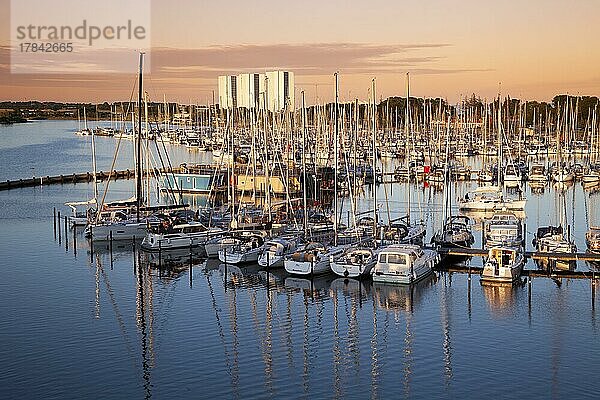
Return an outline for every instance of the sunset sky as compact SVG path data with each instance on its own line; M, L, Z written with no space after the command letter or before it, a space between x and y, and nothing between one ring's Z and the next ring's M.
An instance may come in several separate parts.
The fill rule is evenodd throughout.
M507 0L495 2L482 0L372 1L306 0L291 3L269 0L215 2L201 1L156 1L152 2L151 51L151 72L146 79L146 88L152 100L162 101L164 95L170 101L205 103L211 99L218 75L274 69L285 69L295 72L297 92L304 89L310 102L314 102L316 93L321 100L330 100L333 95L333 72L340 71L341 99L366 98L372 77L377 79L378 97L404 94L406 72L411 72L411 94L418 96L442 96L453 102L472 92L488 99L497 94L500 81L503 94L525 99L549 100L557 93L600 95L600 51L596 42L600 36L600 1L596 0ZM9 0L0 0L0 100L109 101L129 99L134 75L120 74L52 74L22 75L10 73L8 50L10 31ZM131 59L136 63L137 55L132 50Z

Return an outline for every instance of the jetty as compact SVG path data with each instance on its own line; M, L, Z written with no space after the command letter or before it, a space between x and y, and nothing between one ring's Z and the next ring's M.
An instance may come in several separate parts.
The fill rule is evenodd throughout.
M0 191L20 188L74 183L91 182L94 180L94 174L91 172L86 172L82 173L76 173L64 175L33 177L28 179L8 180L0 182ZM135 175L135 171L131 169L122 170L102 171L95 172L97 181L128 179L132 179ZM172 168L156 168L143 171L143 176L150 174L155 176L172 173L182 173L182 167L174 167Z

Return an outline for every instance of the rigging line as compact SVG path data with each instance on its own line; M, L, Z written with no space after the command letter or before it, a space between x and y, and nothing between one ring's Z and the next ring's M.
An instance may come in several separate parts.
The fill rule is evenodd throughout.
M100 211L103 207L107 194L110 184L112 175L116 162L121 141L123 136L119 134L119 137L113 158L111 166L110 171L106 184L100 205L98 207L98 211L96 214L95 222L97 223L99 219L100 215ZM137 79L136 79L132 88L132 90L126 111L124 115L128 115L130 106L131 106L136 87L137 87ZM132 129L135 133L135 127L132 123Z
M178 203L175 196L175 192L172 185L171 186L171 181L168 179L166 179L167 184L169 188L169 189L168 193L172 196L174 203ZM155 145L157 152L159 156L160 162L164 170L164 164L157 141L155 141ZM172 173L174 185L179 186L177 185L177 181L175 178L174 173ZM178 190L181 197L182 193L177 186L177 190ZM163 145L164 147L164 142Z

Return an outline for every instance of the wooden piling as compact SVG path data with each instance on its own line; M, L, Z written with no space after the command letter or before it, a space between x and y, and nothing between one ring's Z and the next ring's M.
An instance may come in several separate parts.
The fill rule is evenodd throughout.
M113 236L112 229L109 233L109 249L110 259L110 263L111 271L113 268Z
M77 231L75 226L73 226L73 244L74 256L76 259L77 253Z

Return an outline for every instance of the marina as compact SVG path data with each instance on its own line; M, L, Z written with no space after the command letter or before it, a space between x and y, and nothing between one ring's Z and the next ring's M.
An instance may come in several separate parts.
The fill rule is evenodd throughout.
M2 399L423 399L589 399L598 398L600 246L600 105L596 48L598 4L591 2L475 2L293 3L279 2L193 2L119 1L54 3L16 0L4 3L7 38L0 48L0 144L0 391Z
M65 389L83 396L93 391L138 397L183 396L209 383L216 395L248 397L261 396L267 391L274 397L300 392L352 398L383 397L399 392L421 397L445 393L466 397L472 390L467 383L474 376L485 379L481 360L490 358L493 352L473 332L511 333L524 348L539 346L553 358L530 358L525 351L494 356L498 363L516 362L541 372L523 392L562 396L574 393L564 380L591 380L596 352L582 359L577 352L590 352L585 342L596 340L597 254L586 252L587 223L596 224L596 193L578 183L566 188L565 197L575 198L571 234L580 250L574 253L539 253L532 243L536 227L554 224L551 214L537 211L552 205L561 193L549 182L542 193L525 182L523 191L528 200L524 213L514 212L522 225L525 265L515 283L483 285L481 278L485 257L486 219L493 220L493 213L466 213L474 244L467 248L430 245L430 237L444 225L445 192L418 182L387 182L377 185L376 199L388 199L392 221L404 214L408 203L406 189L410 188L412 220L418 220L421 207L427 234L423 242L441 255L452 254L464 261L439 261L427 277L411 285L373 282L369 274L356 279L329 272L303 276L287 274L282 264L274 265L267 261L233 265L209 257L200 246L144 251L141 237L128 240L89 241L84 235L84 227L65 225L65 217L71 216L68 201L93 197L94 179L84 182L17 188L0 192L0 201L7 213L0 236L18 243L12 251L2 251L6 265L16 266L3 283L2 304L20 307L31 340L59 348L65 343L74 350L52 354L56 366L79 362L82 373L73 375L69 368L50 369L34 360L41 350L38 345L9 341L26 363L14 368L15 374L32 368L48 383L28 393L60 396ZM363 192L353 200L357 210L363 210L360 237L373 230L373 195L367 183ZM107 202L130 197L135 188L135 178L112 180ZM193 157L209 166L210 154L187 149L178 154L174 146L172 156L180 164ZM574 260L575 268L538 267L535 258ZM50 311L31 296L32 291L60 293ZM59 140L78 141L87 139L72 134L70 122L57 123ZM101 158L109 162L116 138L98 138ZM453 181L452 200L471 190L476 181ZM205 210L206 195L182 194L192 209ZM8 389L20 392L30 381L26 373L12 376ZM354 225L349 200L339 213L342 224ZM2 327L9 335L24 334L11 316ZM314 229L333 230L333 223L314 217ZM39 255L17 256L33 244L43 249ZM383 372L396 366L409 369L392 378ZM489 380L480 392L501 390L500 384ZM90 385L86 375L100 373L107 379ZM440 390L418 384L424 379L438 381ZM210 377L199 372L208 358L212 365ZM66 382L58 390L46 389L55 378ZM47 270L40 269L41 256L55 266ZM169 203L169 194L157 190L161 203ZM384 201L379 206L378 219L388 213ZM298 231L291 239L303 236L301 212ZM89 162L85 156L76 170L85 170ZM461 215L455 202L448 215ZM301 247L298 243L286 253L289 257ZM385 169L393 169L396 161L391 159ZM550 332L555 339L539 341ZM175 373L181 386L171 383ZM23 206L23 194L32 204ZM22 219L23 209L28 210L29 218ZM56 314L67 307L69 315ZM102 194L105 181L97 183ZM46 122L46 131L56 123ZM85 349L85 357L76 355Z

